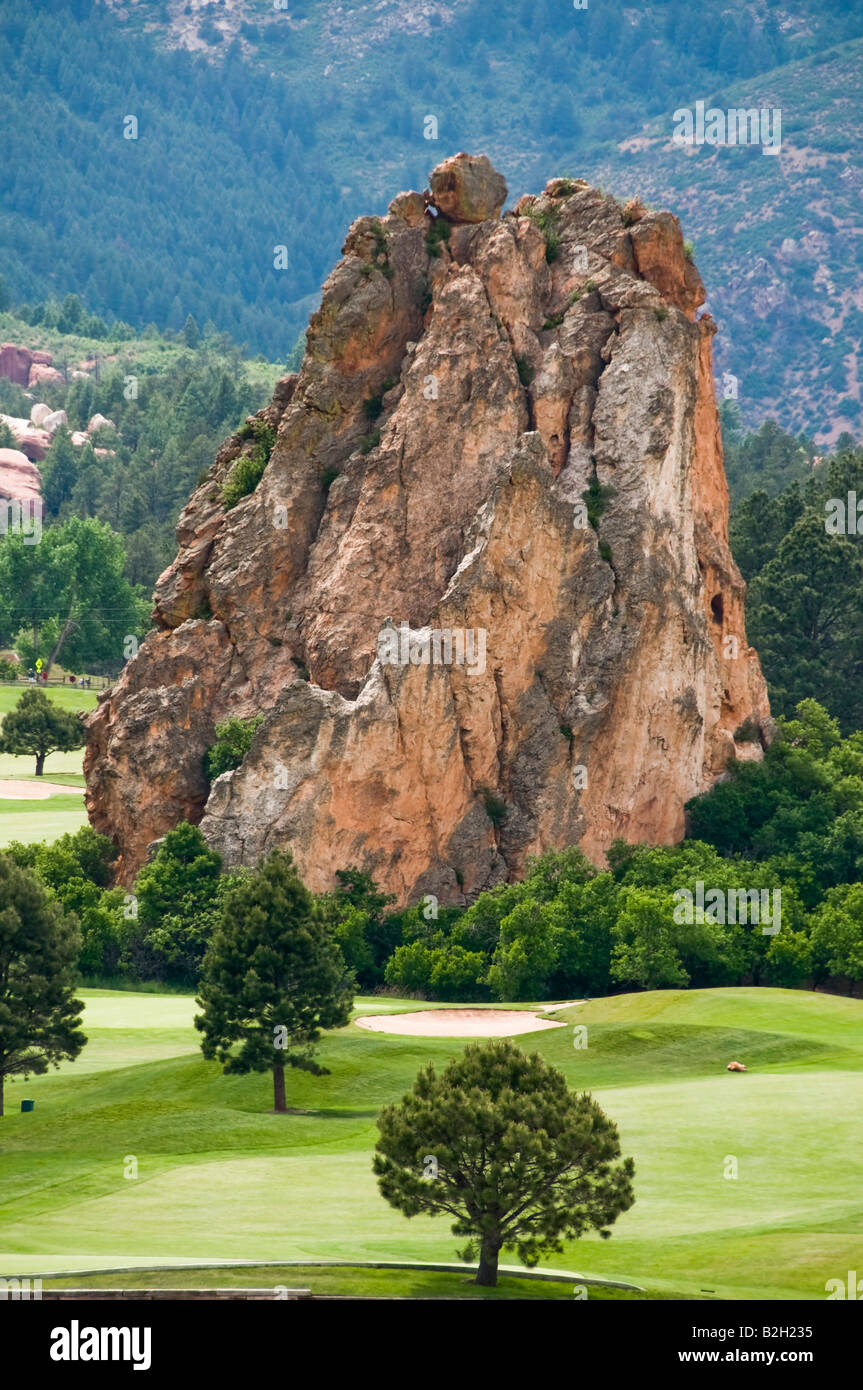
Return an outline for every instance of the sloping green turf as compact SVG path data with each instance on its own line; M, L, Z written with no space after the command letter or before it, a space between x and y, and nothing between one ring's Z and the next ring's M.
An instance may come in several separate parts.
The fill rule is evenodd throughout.
M94 689L88 690L83 689L78 685L34 686L22 681L15 684L0 684L0 714L4 714L15 708L24 690L41 687L48 698L65 709L76 710L90 710L95 708L98 702L98 691Z
M80 1060L46 1077L7 1086L8 1115L0 1124L0 1274L237 1259L451 1259L458 1242L443 1219L404 1219L379 1197L370 1166L378 1108L403 1093L426 1060L443 1063L464 1046L456 1040L393 1037L349 1027L327 1036L320 1056L331 1075L291 1074L287 1083L292 1115L274 1116L268 1077L227 1077L199 1055L188 996L86 992L89 1044ZM637 1201L606 1242L586 1237L547 1264L641 1284L659 1296L824 1299L826 1282L860 1266L863 1253L863 1001L783 990L731 989L621 996L567 1009L557 1016L588 1028L586 1049L570 1028L523 1036L517 1041L563 1068L574 1088L591 1089L620 1127L624 1151L635 1156ZM746 1075L728 1074L724 1065L735 1056L752 1068ZM24 1095L37 1100L33 1114L17 1113ZM386 1001L385 1008L415 1008L413 1001ZM139 1176L126 1179L132 1157Z
M32 800L0 799L0 849L15 840L25 843L32 843L44 840L50 842L67 833L73 833L89 822L82 793L59 793L47 799Z

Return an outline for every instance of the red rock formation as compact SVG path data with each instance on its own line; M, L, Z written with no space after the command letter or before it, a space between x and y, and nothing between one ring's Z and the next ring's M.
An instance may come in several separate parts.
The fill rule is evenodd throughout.
M0 421L10 429L15 439L16 446L32 461L38 462L45 458L49 448L51 436L47 431L20 417L14 417L0 414Z
M501 181L487 163L461 155L434 171L430 194L399 195L385 219L359 218L310 324L302 372L281 382L261 418L277 437L258 488L226 512L221 487L253 440L233 435L179 519L177 558L158 583L152 635L92 716L86 765L90 819L120 847L122 879L129 883L152 843L183 817L196 820L229 863L251 863L274 845L290 845L311 888L330 888L336 869L356 863L404 901L427 891L452 901L522 872L529 854L578 841L597 862L615 836L659 842L681 837L686 800L709 786L731 757L760 755L760 746L734 740L745 719L767 728L766 686L743 628L743 584L727 545L727 501L710 361L712 322L694 317L705 296L674 217L619 206L581 181L557 180L500 219ZM207 787L202 760L218 720L265 715L243 766ZM431 635L460 631L476 640L473 658L460 665L437 661ZM428 241L430 198L451 227L448 241ZM401 666L386 657L412 634L413 658Z
M19 450L8 448L0 448L0 499L15 499L20 502L41 500L41 475L39 469Z
M32 362L32 356L26 348L22 348L10 343L3 343L0 347L0 375L16 384L26 387L28 383L30 366Z
M33 384L33 367L49 368L53 360L51 354L39 351L32 351L28 348L9 343L2 343L0 347L0 375L19 385L26 387ZM63 379L62 374L56 371L53 378Z
M62 372L50 365L34 362L30 369L28 383L30 387L47 383L63 383L65 379Z

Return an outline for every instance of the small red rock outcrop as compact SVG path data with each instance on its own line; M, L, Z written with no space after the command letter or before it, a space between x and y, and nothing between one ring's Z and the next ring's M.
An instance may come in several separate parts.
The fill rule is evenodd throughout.
M10 343L1 343L0 348L0 375L21 386L26 387L45 380L64 380L63 375L52 366L53 359L50 353L30 349Z
M39 470L22 451L10 448L0 448L0 499L15 499L20 502L41 500L41 475Z

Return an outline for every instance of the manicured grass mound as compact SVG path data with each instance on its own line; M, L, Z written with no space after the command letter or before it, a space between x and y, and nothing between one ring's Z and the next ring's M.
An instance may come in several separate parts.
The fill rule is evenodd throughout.
M400 1098L429 1059L443 1064L464 1046L453 1039L394 1037L348 1027L325 1037L320 1056L330 1075L288 1074L289 1116L274 1116L269 1076L224 1077L218 1065L202 1061L191 1021L196 1007L189 996L86 991L88 1046L79 1060L47 1076L7 1085L7 1116L0 1124L0 1274L244 1259L408 1260L451 1261L460 1242L443 1221L422 1217L407 1221L380 1199L371 1170L376 1114L383 1103ZM588 1028L586 1049L570 1028L524 1036L518 1044L564 1069L573 1088L591 1090L620 1128L623 1152L635 1156L637 1202L618 1222L609 1241L585 1237L546 1264L642 1285L655 1297L825 1298L825 1282L857 1267L863 1226L858 1158L863 1146L863 1001L784 990L726 989L617 996L564 1010L555 1016ZM750 1066L746 1076L725 1072L733 1057ZM416 1009L415 1001L385 1000L380 1007ZM33 1114L18 1113L23 1095L37 1100ZM130 1155L137 1160L137 1178L124 1177Z

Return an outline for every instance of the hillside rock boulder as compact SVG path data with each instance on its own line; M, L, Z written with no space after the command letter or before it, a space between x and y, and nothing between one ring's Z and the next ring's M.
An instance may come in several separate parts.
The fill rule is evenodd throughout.
M68 423L67 413L63 408L52 412L44 418L42 427L49 435L53 435L58 429L67 427Z
M32 359L28 351L11 343L1 343L0 348L0 376L18 385L27 386L29 378L29 372Z
M87 433L92 434L103 429L115 429L116 427L113 421L101 414L97 413L91 417L87 426Z
M27 385L31 387L48 383L63 383L65 379L62 372L50 365L34 362L30 369Z
M39 470L22 451L10 448L0 448L0 498L7 500L15 499L20 502L36 501L41 499L41 475Z
M31 462L39 462L44 459L50 446L51 439L48 432L33 425L31 420L18 417L13 417L0 414L0 422L4 423L11 431L14 436L16 447L22 451Z

